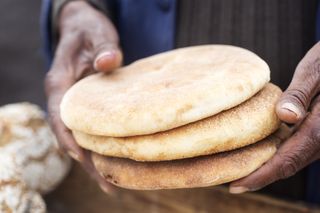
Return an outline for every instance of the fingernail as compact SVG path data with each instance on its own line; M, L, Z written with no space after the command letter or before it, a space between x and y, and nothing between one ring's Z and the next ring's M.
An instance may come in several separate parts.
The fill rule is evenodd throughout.
M102 184L99 185L102 191L108 194L109 192L109 188L105 186Z
M281 108L289 111L292 113L298 118L300 117L300 112L298 108L293 104L288 102L287 102L283 104L282 104Z
M115 53L110 51L106 52L104 52L100 54L97 56L94 64L94 68L97 69L98 64L102 63L104 61L102 60L108 59L108 60L115 57Z
M230 193L233 194L239 194L249 191L249 189L245 187L241 186L233 186L235 187L230 187L229 190Z
M73 152L72 151L68 151L69 156L71 156L74 160L79 161L80 161L79 156Z
M99 185L100 187L103 192L107 194L112 196L116 196L117 194L112 188L107 186L108 185L100 184Z

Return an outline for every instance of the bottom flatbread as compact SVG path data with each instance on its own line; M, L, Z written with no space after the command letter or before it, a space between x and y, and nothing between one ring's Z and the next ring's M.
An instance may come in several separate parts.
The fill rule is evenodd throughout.
M278 131L257 143L236 150L205 156L178 160L155 162L140 162L128 159L112 157L108 157L97 154L93 154L93 162L100 174L108 181L117 186L130 189L143 190L169 189L180 188L187 188L211 186L221 184L245 177L263 165L269 159L273 156L277 149L277 145L291 134L289 130L284 124Z

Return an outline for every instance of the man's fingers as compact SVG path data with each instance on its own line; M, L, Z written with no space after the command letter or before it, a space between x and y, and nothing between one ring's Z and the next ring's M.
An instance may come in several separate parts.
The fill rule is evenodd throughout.
M310 79L306 80L310 86L303 86L299 83L296 82L296 80L291 83L288 89L284 92L277 105L276 110L277 114L282 121L293 124L299 122L304 119L308 111L309 106L312 99L316 93L317 82L311 82L311 76Z
M320 148L319 143L320 136L319 133L319 125L320 119L319 114L319 110L314 107L313 110L303 122L297 132L282 144L277 152L272 159L271 159L259 169L248 176L234 182L230 186L230 193L241 193L247 191L252 191L257 190L277 180L287 178L291 176L319 157ZM314 106L319 107L319 103Z
M59 143L62 148L73 158L78 161L82 161L84 158L82 150L76 143L69 129L65 126L60 117L60 112L58 103L60 99L59 97L52 96L48 98L49 109L48 107L49 113L49 120L50 124L53 129Z
M70 78L59 76L61 72L56 72L53 70L51 70L47 77L46 82L46 86L48 101L49 120L52 127L59 143L65 151L67 151L70 156L81 163L81 164L90 175L98 182L101 189L105 192L109 194L114 194L115 191L113 186L104 180L98 173L94 167L91 161L91 157L89 157L87 152L80 147L76 142L70 130L66 127L61 119L60 114L60 103L66 91L73 85L74 81Z
M303 139L296 135L285 142L285 143L275 155L272 159L271 159L259 169L248 176L234 182L230 186L230 193L241 193L247 191L254 191L262 188L278 180L287 178L293 175L298 171L308 164L313 158L314 152L312 149L305 150L306 147L312 146L307 144L311 143L305 138Z
M45 83L48 102L49 121L56 135L60 145L74 158L79 161L87 171L99 184L104 191L109 193L112 192L112 186L103 179L98 173L92 164L90 155L75 142L71 132L64 124L60 117L60 104L64 95L70 87L82 78L95 71L107 72L121 65L122 55L118 47L118 37L116 31L109 20L100 12L94 9L91 5L84 1L75 1L65 5L60 14L59 29L60 39L55 54L53 63L51 69L47 74Z
M90 64L88 68L103 72L108 72L120 66L122 61L122 54L118 47L119 43L118 35L116 29L112 23L101 11L97 10L85 1L73 1L64 6L60 15L60 20L59 24L61 37L65 41L58 42L63 46L70 46L71 50L66 49L66 51L74 51L85 57L80 60ZM64 59L66 55L64 51L60 49L55 57L63 56ZM71 47L70 43L75 43ZM67 38L71 36L71 40ZM76 47L76 51L72 49ZM67 54L68 58L71 54Z
M91 152L86 150L84 150L84 158L85 158L82 164L83 167L92 178L97 181L98 184L102 191L103 191L107 194L111 195L115 195L116 193L116 187L111 184L104 179L97 171L92 162L91 156Z
M74 159L81 162L84 160L84 154L82 148L79 147L75 141L72 134L68 128L66 127L58 116L55 116L55 118L52 117L52 115L50 115L50 120L52 124L55 134L59 143L66 152Z
M98 11L97 14L100 19L100 21L97 27L100 27L100 30L96 31L90 31L88 37L92 44L93 48L94 56L93 63L93 67L96 71L105 72L112 71L112 70L121 66L123 56L121 51L119 48L119 40L118 35L115 28L111 22L103 14L102 16Z
M76 144L72 135L69 129L65 126L60 117L60 104L64 94L75 82L73 74L64 70L66 72L63 72L63 69L68 69L61 65L65 62L61 62L61 64L57 63L47 74L45 81L45 86L47 98L49 119L49 122L54 132L61 147L66 151L76 160L81 161L83 157L82 149Z
M305 56L301 61L297 67L291 83L286 91L285 91L277 105L277 113L280 119L285 122L290 123L296 123L304 118L309 107L311 101L315 95L319 92L320 74L320 60L319 56L320 52L320 43L317 43Z
M93 64L94 68L96 71L105 72L111 71L120 66L121 66L122 60L122 54L120 50L116 48L110 48L110 46L108 45L103 45L97 52L95 56Z
M96 71L105 72L113 71L112 70L121 66L122 60L122 53L119 47L119 41L117 33L115 28L110 21L103 16L101 16L101 30L97 31L91 31L89 38L91 41L93 48L93 55L94 53L93 62L93 67Z

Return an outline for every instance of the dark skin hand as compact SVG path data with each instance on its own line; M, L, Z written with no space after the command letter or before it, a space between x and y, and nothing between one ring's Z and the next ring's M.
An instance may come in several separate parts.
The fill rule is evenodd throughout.
M59 23L59 31L60 37L51 69L47 74L45 84L48 103L49 120L52 127L62 148L66 150L70 156L81 163L85 170L98 182L100 186L105 192L109 193L113 191L113 187L100 176L94 167L91 161L91 156L90 152L84 150L77 145L69 129L63 123L60 117L60 111L59 107L63 96L70 87L82 78L95 72L108 72L120 66L122 59L122 54L118 45L118 35L112 23L101 13L84 1L75 1L66 4L61 11Z
M80 79L95 72L108 72L121 65L122 54L118 46L118 36L115 29L109 20L101 13L83 1L75 1L66 4L61 12L59 23L60 38L52 66L47 75L45 84L48 101L49 120L60 144L74 159L78 160L89 173L94 177L105 192L112 192L113 187L101 177L93 166L90 153L82 149L76 144L70 130L61 122L59 107L62 97L69 88ZM257 190L280 179L288 178L312 162L320 158L320 68L320 43L318 43L306 54L297 67L292 82L281 98L276 109L279 118L284 122L294 124L294 132L292 136L283 142L274 157L256 171L246 177L231 183L230 188L230 193L239 193Z
M297 66L292 81L287 89L282 96L276 107L276 111L279 118L286 123L294 124L294 134L286 140L282 142L276 154L266 163L259 169L246 177L231 183L230 188L230 193L242 193L248 191L254 191L259 189L278 180L287 178L291 176L314 161L320 159L320 42L313 46Z

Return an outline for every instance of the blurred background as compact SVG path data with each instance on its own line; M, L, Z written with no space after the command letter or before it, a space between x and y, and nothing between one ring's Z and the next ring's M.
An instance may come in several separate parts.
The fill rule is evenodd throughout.
M39 21L41 2L40 0L1 0L0 3L0 105L8 103L26 101L32 102L45 107L45 99L43 87L43 79L46 71L44 67L44 62L42 54Z

